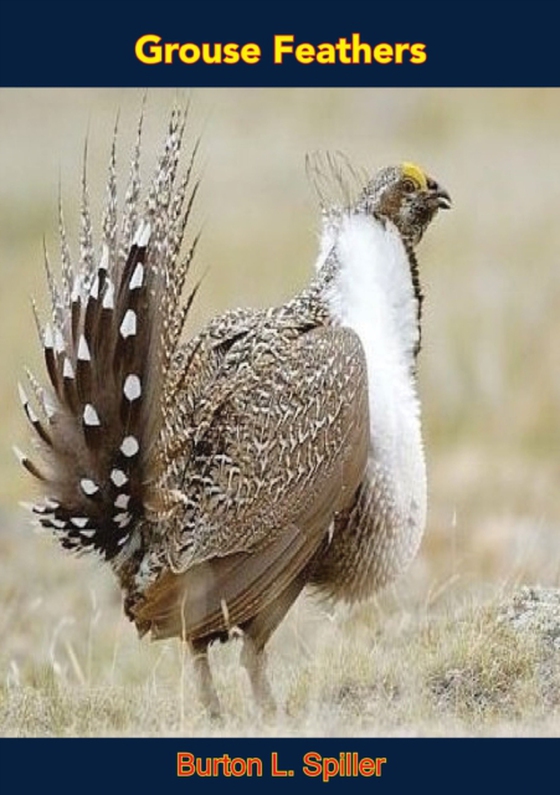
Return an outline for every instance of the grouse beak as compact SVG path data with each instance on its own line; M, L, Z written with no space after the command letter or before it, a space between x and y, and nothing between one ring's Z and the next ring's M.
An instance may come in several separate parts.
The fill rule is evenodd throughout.
M432 191L433 196L436 201L436 205L438 209L451 209L452 205L452 201L450 196L448 192L443 188L436 183Z
M427 190L430 200L430 201L435 209L450 209L452 205L451 197L447 191L442 187L432 178L428 176L427 179Z

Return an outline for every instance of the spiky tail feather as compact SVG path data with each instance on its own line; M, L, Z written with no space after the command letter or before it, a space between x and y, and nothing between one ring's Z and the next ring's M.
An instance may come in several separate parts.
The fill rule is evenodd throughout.
M45 498L31 507L42 526L52 529L64 547L78 552L95 550L110 561L123 550L146 514L148 502L165 503L165 497L156 491L165 482L166 456L165 431L173 401L167 376L195 291L182 303L183 288L197 241L182 253L185 231L198 185L193 173L196 144L186 168L180 174L180 156L187 111L172 111L163 153L145 198L141 199L140 164L143 113L140 117L121 223L117 217L116 127L111 154L100 253L95 257L84 161L79 262L72 263L60 204L59 209L61 280L57 285L45 252L45 259L53 316L44 327L39 326L49 384L44 390L29 372L28 378L36 399L37 414L23 388L19 387L21 402L35 433L42 460L38 466L24 454L16 451L24 467L41 482Z

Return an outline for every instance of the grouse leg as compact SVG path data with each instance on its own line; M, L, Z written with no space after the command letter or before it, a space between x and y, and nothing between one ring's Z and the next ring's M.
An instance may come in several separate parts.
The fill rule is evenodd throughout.
M265 715L272 716L276 713L276 705L266 673L266 655L264 649L266 644L276 628L280 623L299 594L305 586L308 578L308 569L304 569L295 577L277 599L260 612L254 619L243 627L243 645L240 662L246 669L248 673L255 700L259 708Z
M207 711L212 719L217 719L221 717L221 709L220 704L214 684L208 658L208 643L200 641L190 641L189 644L192 655L196 681L200 700L203 706Z
M241 656L241 663L247 671L256 704L264 715L271 716L276 713L276 704L273 696L272 691L266 672L266 655L264 651L264 646L258 644L246 633L243 637L243 646Z

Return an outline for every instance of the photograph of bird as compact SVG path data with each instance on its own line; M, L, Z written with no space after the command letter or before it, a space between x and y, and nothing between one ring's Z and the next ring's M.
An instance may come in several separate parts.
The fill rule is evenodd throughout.
M182 146L187 114L174 109L155 175L145 190L141 184L142 118L139 123L124 201L117 190L116 135L112 150L100 244L95 239L85 172L83 177L79 254L72 256L60 207L60 280L56 279L45 254L53 316L44 324L37 318L49 386L45 387L31 373L19 396L35 434L39 459L17 451L23 466L39 481L42 497L30 507L36 519L73 553L96 552L113 570L123 591L125 612L142 635L182 638L192 651L201 700L212 715L221 711L207 656L209 643L242 636L242 656L257 703L267 711L275 707L263 657L266 643L302 590L309 586L330 597L351 602L365 598L398 576L416 554L426 522L426 479L416 374L420 342L422 297L416 247L439 210L451 207L449 194L421 168L411 163L382 168L370 178L345 170L334 156L309 165L321 199L322 228L315 276L304 290L282 305L268 309L237 309L216 317L186 343L182 335L199 285L184 293L196 247L188 225L197 192L196 147L185 156Z

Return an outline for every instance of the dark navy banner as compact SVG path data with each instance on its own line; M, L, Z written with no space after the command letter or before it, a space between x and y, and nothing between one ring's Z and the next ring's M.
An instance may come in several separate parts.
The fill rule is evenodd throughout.
M0 85L10 86L388 86L554 86L560 83L557 53L557 28L550 19L554 5L543 1L529 4L445 2L346 3L330 6L320 3L255 4L251 3L102 3L76 5L58 2L2 2L1 9Z
M370 792L401 795L413 788L424 789L432 795L446 795L461 782L479 792L506 792L510 795L540 791L539 782L554 781L558 743L553 740L475 740L321 739L278 740L268 739L222 739L209 740L180 739L168 740L9 740L0 744L0 777L3 792L12 791L8 784L17 781L16 791L29 792L51 783L59 795L109 791L183 793L218 789L222 793L251 792L284 792L304 787L305 792Z

